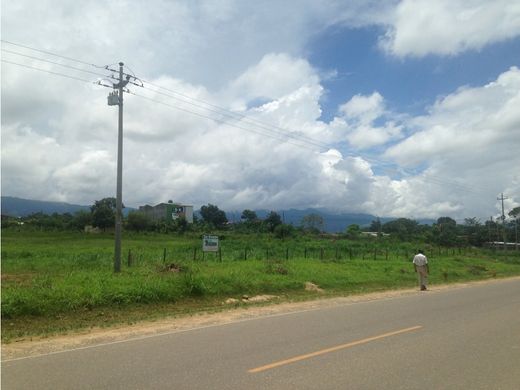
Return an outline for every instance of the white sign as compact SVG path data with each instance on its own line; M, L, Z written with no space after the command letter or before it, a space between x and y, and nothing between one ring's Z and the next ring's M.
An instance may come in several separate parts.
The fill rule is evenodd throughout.
M204 235L203 238L203 245L202 250L205 252L218 252L219 244L218 236L210 235Z

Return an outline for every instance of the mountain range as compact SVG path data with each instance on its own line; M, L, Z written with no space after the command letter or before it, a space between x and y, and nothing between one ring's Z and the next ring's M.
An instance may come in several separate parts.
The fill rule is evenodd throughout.
M324 230L327 232L343 232L350 224L357 224L363 227L370 225L372 221L377 219L375 215L359 213L350 213L336 212L324 209L309 209L300 210L295 209L283 210L274 210L281 216L284 223L300 226L302 218L310 214L316 214L323 218L324 224ZM89 211L91 206L86 206L59 202L32 200L8 196L1 196L1 214L16 217L23 217L34 213L41 212L45 214L61 213L74 213L81 210ZM228 220L232 222L236 222L240 221L241 211L226 212ZM255 210L258 217L262 219L266 217L270 212L270 210ZM396 219L390 218L380 217L381 222L383 223ZM419 220L420 223L432 223L434 220ZM136 209L130 208L125 208L125 214Z

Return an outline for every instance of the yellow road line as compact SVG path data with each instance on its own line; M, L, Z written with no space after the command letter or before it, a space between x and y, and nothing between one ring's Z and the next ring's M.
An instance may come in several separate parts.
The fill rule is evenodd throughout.
M380 339L412 331L417 330L422 328L422 326L414 326L412 327L406 328L399 330L382 334L352 342L332 347L325 349L283 360L248 370L249 373L256 373L264 371L281 366L300 361L314 357L332 352L351 347L371 342Z

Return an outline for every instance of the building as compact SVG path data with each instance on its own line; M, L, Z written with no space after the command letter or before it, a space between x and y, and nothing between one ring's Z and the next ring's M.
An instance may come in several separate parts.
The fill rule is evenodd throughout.
M150 218L151 220L156 221L164 220L167 222L175 220L179 218L184 217L188 223L193 223L193 206L176 203L170 201L167 203L161 203L155 206L146 205L139 207L139 211L142 212Z

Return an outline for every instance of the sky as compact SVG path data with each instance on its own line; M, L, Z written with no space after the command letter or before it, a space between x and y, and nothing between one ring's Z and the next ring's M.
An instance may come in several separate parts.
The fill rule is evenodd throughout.
M416 0L382 1L297 0L113 1L20 0L1 4L1 195L88 205L101 198L115 196L116 180L118 107L107 105L107 96L114 79L120 61L124 62L124 72L133 76L124 97L123 204L133 207L171 200L200 207L211 202L228 211L254 209L324 208L334 212L368 213L382 217L435 218L449 216L459 221L476 216L482 221L502 214L499 198L503 193L505 212L520 204L520 0Z

